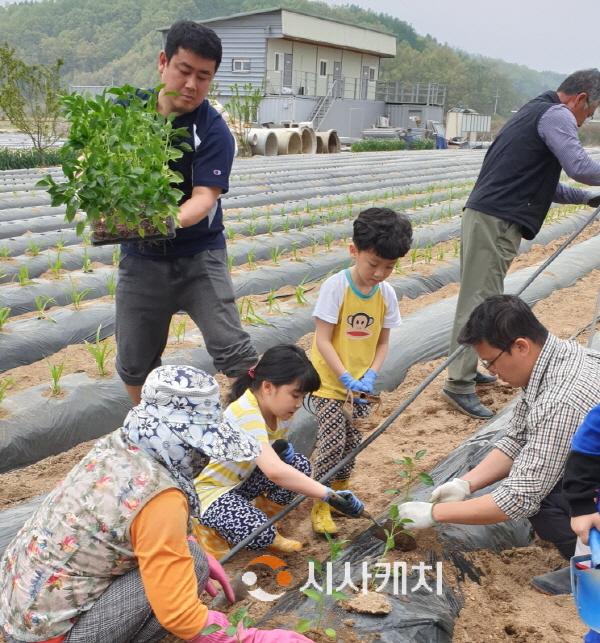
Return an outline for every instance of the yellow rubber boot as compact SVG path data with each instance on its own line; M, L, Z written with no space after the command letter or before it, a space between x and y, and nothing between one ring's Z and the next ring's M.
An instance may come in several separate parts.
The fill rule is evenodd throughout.
M267 517L270 518L280 512L285 506L278 503L276 503L261 495L256 498L254 502L255 507L264 512Z
M346 480L337 480L332 482L330 486L335 491L344 491L349 489L349 479L344 479Z
M218 559L229 553L230 549L229 543L224 539L213 529L200 524L196 519L193 519L193 529L192 533L203 550Z
M299 552L302 548L304 544L299 541L295 540L286 538L276 531L275 538L271 545L268 546L268 550L286 553Z
M338 529L331 516L331 508L329 504L323 501L314 501L314 502L311 512L311 520L314 532L318 534L337 534Z

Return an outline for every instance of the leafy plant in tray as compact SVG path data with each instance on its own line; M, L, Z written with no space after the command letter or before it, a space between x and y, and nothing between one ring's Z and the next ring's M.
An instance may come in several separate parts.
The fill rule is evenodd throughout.
M61 152L62 166L66 181L58 184L49 174L37 184L48 189L53 206L66 205L66 219L70 222L74 221L79 210L84 210L85 217L76 221L76 233L82 235L87 223L92 229L92 243L99 245L130 240L150 240L160 238L172 238L175 234L175 221L182 192L172 185L182 181L181 175L170 168L170 164L192 148L184 141L188 136L187 128L173 128L173 115L166 118L157 112L158 89L147 93L138 92L133 86L126 85L108 89L101 95L93 98L74 94L61 98L66 117L70 123L69 136Z

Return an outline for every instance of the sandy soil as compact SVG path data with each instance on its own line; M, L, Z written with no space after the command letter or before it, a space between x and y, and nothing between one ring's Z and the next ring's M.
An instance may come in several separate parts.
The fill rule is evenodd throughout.
M562 567L562 561L551 547L536 541L530 547L496 554L484 551L468 555L483 574L480 582L450 580L464 596L465 604L456 623L454 640L458 643L475 643L493 641L577 643L585 630L578 618L570 597L546 597L534 591L529 585L530 576ZM423 462L424 471L431 469L478 428L479 422L465 417L447 406L440 397L442 381L439 377L420 398L373 444L359 456L351 487L359 491L368 509L375 515L388 505L390 499L383 492L399 484L399 471L393 460L421 449L428 450ZM600 275L600 270L585 277L572 287L555 293L535 306L536 313L554 334L566 338L581 330L592 317ZM29 467L0 476L0 506L9 506L49 490L89 448L89 442ZM310 504L304 503L282 522L281 532L306 542L303 552L284 557L295 580L306 576L308 557L324 559L328 551L327 543L312 534L309 520ZM397 391L383 394L379 419L387 416L439 362L414 365ZM498 411L517 393L503 383L481 391L483 402ZM456 292L456 285L451 285L432 295L401 303L401 311L406 314ZM28 385L48 379L46 363L15 369L20 379L28 377ZM350 539L368 527L368 521L337 518L341 537ZM427 551L438 548L434 538L424 534L419 540L419 549L402 555L402 560L424 560ZM225 566L233 579L245 570L248 562L256 554L242 553ZM518 267L537 262L553 250L552 244L543 248L538 247L516 262ZM351 633L351 613L335 625L341 640L357 640ZM240 605L247 607L253 618L259 618L270 605L245 598ZM72 361L66 371L77 370L77 358L86 347L68 347L64 356ZM298 343L307 348L312 337L306 336ZM579 337L580 342L587 340L584 332Z

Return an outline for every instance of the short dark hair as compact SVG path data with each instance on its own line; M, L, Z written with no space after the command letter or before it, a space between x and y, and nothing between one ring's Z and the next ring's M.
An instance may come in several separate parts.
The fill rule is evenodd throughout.
M172 24L166 36L166 40L164 49L167 61L181 48L192 52L199 56L208 60L215 60L217 70L222 60L222 47L221 40L213 30L203 25L192 21L181 20Z
M361 211L353 224L353 243L359 251L366 251L371 250L382 258L393 260L406 255L410 248L412 241L412 226L408 217L391 209L373 207Z
M557 92L563 93L567 95L576 95L580 93L587 93L589 103L595 103L600 101L600 71L596 68L591 68L574 72L565 79L558 88Z
M527 338L539 345L543 345L547 339L548 331L535 316L529 306L521 299L514 295L495 295L487 298L473 310L467 322L460 332L458 338L459 344L472 345L484 341L494 347L504 350L508 350L513 342L520 337Z
M302 348L292 344L282 344L271 347L266 351L252 370L252 374L247 372L238 377L232 384L227 402L231 403L240 397L248 388L254 391L259 389L262 382L268 381L276 386L297 383L299 389L304 393L312 393L320 388L321 384L320 376Z

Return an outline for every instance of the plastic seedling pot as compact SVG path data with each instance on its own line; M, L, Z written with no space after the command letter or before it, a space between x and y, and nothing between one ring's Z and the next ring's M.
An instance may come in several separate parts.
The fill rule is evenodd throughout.
M176 234L174 219L170 217L164 221L168 229L165 235L148 221L143 219L140 224L145 233L143 237L139 233L138 229L131 230L125 224L116 224L116 231L111 231L104 220L94 221L91 225L91 243L95 246L114 244L131 241L146 242L161 240L166 240L174 238Z

